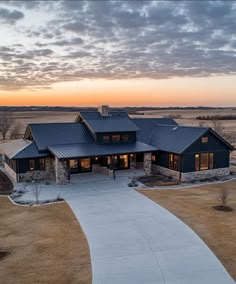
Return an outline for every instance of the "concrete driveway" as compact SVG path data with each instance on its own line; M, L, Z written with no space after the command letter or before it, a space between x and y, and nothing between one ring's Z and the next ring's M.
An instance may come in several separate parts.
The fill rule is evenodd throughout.
M90 249L94 284L141 284L158 283L189 284L193 283L200 284L226 284L235 283L216 257L198 236L180 220L157 204L127 186L127 178L130 172L118 172L116 181L110 178L95 175L90 181L85 177L72 178L72 184L59 189L61 196L65 198L82 226L87 238ZM55 193L51 188L49 191L44 190L44 196Z

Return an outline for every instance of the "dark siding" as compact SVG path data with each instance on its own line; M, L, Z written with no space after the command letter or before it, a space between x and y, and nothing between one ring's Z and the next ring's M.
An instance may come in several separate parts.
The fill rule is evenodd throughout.
M110 144L124 143L128 144L126 143L135 143L136 141L136 132L125 132L121 133L101 133L97 134L97 137L96 142L99 144L107 144L103 142L103 137L104 135L108 135L110 138ZM121 141L119 142L112 142L112 135L120 135L121 137ZM124 135L128 135L129 137L128 142L123 142L122 140L122 136Z
M32 160L30 159L21 159L17 160L17 161L19 169L19 173L25 173L29 171L30 171L29 164L29 160ZM33 170L40 170L40 159L31 159L35 161L35 169Z
M156 153L156 159L155 164L163 167L168 168L168 154L170 153L166 152L160 151Z
M203 143L201 142L201 138L199 139L188 148L184 153L191 153L208 152L212 152L220 150L229 150L223 142L211 133L208 131L207 133L202 136L204 137L208 137L208 143Z

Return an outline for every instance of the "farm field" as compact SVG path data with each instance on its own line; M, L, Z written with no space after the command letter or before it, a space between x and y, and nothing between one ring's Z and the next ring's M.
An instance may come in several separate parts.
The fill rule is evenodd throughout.
M197 187L174 190L170 190L166 189L162 190L137 190L142 194L159 204L171 212L193 229L215 254L225 267L232 277L236 280L236 241L236 228L235 224L236 216L236 180L225 183L208 185L206 185ZM228 204L235 211L229 212L216 211L211 207L219 204L219 194L223 188L228 189L230 193L228 197Z

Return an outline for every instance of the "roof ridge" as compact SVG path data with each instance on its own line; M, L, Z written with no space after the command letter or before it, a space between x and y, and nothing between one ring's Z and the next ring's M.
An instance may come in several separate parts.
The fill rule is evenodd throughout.
M27 139L22 139L22 140L27 142L28 144L25 145L10 157L12 159L13 158L25 149L30 146L30 145L34 142Z

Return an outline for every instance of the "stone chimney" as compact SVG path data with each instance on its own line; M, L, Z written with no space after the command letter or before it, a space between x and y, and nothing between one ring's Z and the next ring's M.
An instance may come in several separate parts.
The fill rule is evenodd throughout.
M107 105L102 105L98 107L98 110L103 117L108 117L109 113L109 106Z

